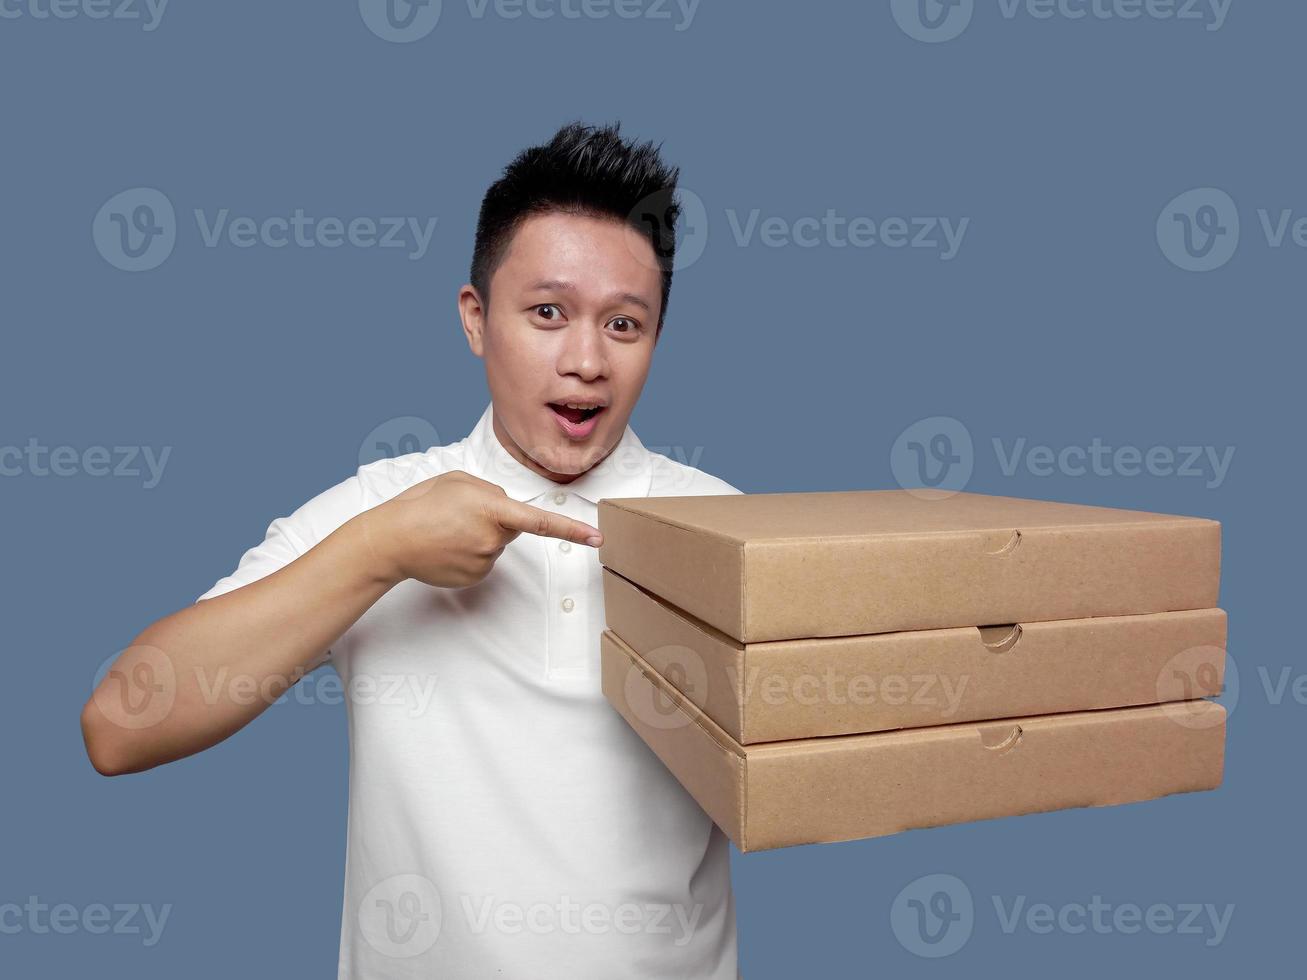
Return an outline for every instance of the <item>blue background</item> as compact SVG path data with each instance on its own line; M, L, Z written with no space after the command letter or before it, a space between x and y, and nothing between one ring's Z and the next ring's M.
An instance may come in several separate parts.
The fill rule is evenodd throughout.
M341 706L280 704L214 750L147 773L106 781L85 760L77 719L98 668L152 620L194 600L260 539L269 521L354 472L365 435L396 417L422 417L449 443L468 433L489 396L455 317L481 194L513 154L570 119L623 122L623 134L660 142L708 213L703 255L678 273L653 370L632 424L641 438L751 492L896 487L891 448L910 424L939 415L955 419L973 441L969 490L1208 516L1224 522L1223 598L1241 683L1221 790L1142 804L1041 815L733 857L745 977L973 974L1092 976L1157 968L1197 978L1261 973L1297 957L1301 932L1302 782L1296 764L1307 706L1269 693L1262 678L1301 674L1301 446L1302 247L1267 243L1256 210L1307 212L1301 103L1305 6L1235 0L1219 31L1189 20L1005 17L998 0L981 0L959 37L927 44L899 27L888 4L702 2L692 20L503 17L447 1L436 29L411 43L388 43L369 30L356 3L172 2L154 31L123 20L0 18L2 446L173 446L162 480L21 473L1 477L5 683L0 688L5 764L0 902L173 903L163 936L0 934L0 975L73 977L95 967L137 977L335 976L344 859L347 745ZM191 211L286 217L298 207L313 215L439 217L430 251L416 262L403 249L205 247ZM992 896L1004 901L1234 904L1228 934L1215 947L1192 935L1003 932ZM955 258L924 248L738 244L731 226L758 218L941 216L970 221ZM1236 449L1226 477L1004 472L991 442ZM958 877L976 902L972 937L948 959L921 959L894 938L889 908L910 881L936 871ZM124 273L97 251L91 223L106 200L136 186L159 189L177 209L177 246L157 269ZM1242 238L1230 262L1211 272L1182 271L1158 244L1157 218L1178 194L1211 186L1237 201Z

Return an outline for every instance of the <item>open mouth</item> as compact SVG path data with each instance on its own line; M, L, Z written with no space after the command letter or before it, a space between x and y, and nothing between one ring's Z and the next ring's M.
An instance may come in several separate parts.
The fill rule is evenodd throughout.
M574 401L570 406L566 403L547 403L554 414L563 435L570 440L577 442L587 439L594 431L597 426L597 418L607 407L600 405L585 405Z
M579 425L583 424L598 414L603 410L603 406L593 406L585 408L579 408L569 407L565 404L549 403L549 407L558 415L574 425Z

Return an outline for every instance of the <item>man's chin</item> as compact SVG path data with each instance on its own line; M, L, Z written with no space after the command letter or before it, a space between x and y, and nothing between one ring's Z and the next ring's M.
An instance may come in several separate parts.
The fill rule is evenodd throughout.
M566 443L562 445L553 445L543 448L541 452L531 454L534 461L556 477L566 480L574 479L595 466L607 455L609 448L600 442L597 433L581 445Z

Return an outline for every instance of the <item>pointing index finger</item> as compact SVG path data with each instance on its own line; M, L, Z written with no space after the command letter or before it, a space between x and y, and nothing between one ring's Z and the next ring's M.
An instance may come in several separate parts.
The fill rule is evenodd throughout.
M602 544L602 536L598 529L588 524L508 498L500 500L495 519L505 528L551 537L596 547Z

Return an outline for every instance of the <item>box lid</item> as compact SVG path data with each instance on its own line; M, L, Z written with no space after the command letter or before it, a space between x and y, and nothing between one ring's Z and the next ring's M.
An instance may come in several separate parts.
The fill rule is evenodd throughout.
M1220 524L1210 519L972 493L887 490L614 498L599 502L598 522L605 539L598 553L602 564L742 642L1213 608L1218 604Z

